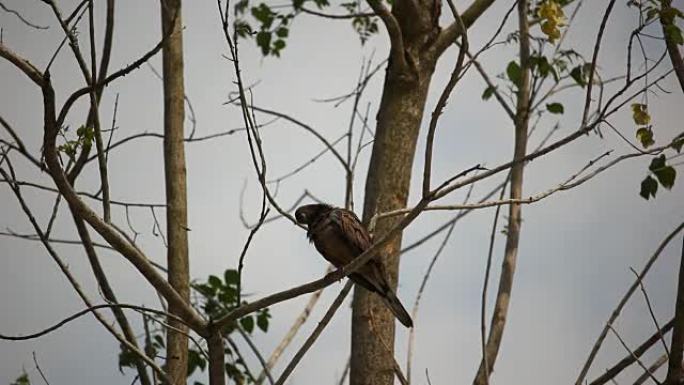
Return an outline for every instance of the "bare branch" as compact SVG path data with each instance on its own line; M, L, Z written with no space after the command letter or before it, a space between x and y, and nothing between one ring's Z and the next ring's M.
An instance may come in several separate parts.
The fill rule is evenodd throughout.
M50 385L45 375L39 365L38 362L35 351L31 353L33 354L32 355L33 359L36 369L45 383L46 385Z
M659 384L659 381L654 377L653 376L641 361L629 347L617 332L612 326L609 326L609 328L614 334L618 339L619 341L623 346L640 366L641 366L644 371L650 375L652 380L657 384Z
M317 339L328 324L348 294L354 284L351 280L348 280L343 288L333 302L315 329L295 355L276 382L276 385L283 385L301 359Z
M49 27L47 26L43 26L35 24L31 22L21 15L18 11L11 9L7 7L1 2L0 3L0 8L4 10L6 12L15 15L21 22L30 27L35 29L44 30L49 29Z
M640 284L636 280L629 288L614 310L609 318L591 350L589 355L575 383L577 385L582 385L589 369L607 335L608 331L615 321L631 296ZM684 221L669 234L665 238L656 249L654 253L648 260L639 273L639 280L643 279L659 256L672 239L684 228Z
M261 365L263 373L265 373L265 375L269 380L270 384L273 385L274 381L267 363L264 359L262 355L252 340L246 332L242 328L238 327L237 329L239 333L243 338L246 342L258 360ZM253 383L259 383L259 380L252 378Z
M266 376L266 369L271 370L284 351L294 338L301 327L306 321L310 315L313 308L319 300L323 290L318 290L311 295L307 303L302 311L281 341L272 352L268 360L266 367L258 377L256 383L257 384L261 384ZM326 273L332 272L332 265L327 269Z
M654 361L654 362L648 369L648 371L642 374L634 383L634 385L640 385L644 383L651 378L651 374L656 372L661 366L668 362L668 356L664 354Z
M630 269L636 277L640 288L646 302L649 313L658 333L663 346L665 352L669 358L669 349L663 335L660 331L661 328L657 319L654 313L649 297L642 280L641 280L637 271L630 267Z
M43 86L43 76L41 72L27 60L21 57L0 42L0 56L6 59L20 70L27 76L36 84L39 86Z
M346 171L348 170L349 166L341 155L328 140L321 135L317 130L310 126L286 114L276 111L256 106L250 104L247 107L252 110L280 118L288 121L302 128L313 135L328 148L331 153L335 156Z
M631 353L627 355L613 366L604 372L605 373L590 382L589 385L602 385L614 378L625 369L634 363L636 359L641 357L666 334L674 327L674 319L672 319L652 335Z
M104 304L89 306L89 307L78 312L41 331L29 334L16 336L0 334L0 339L12 341L20 341L38 338L57 330L68 323L82 316L100 309L112 308L129 309L166 316L170 314L165 312L153 309L145 308L146 307L127 304L120 304ZM182 321L179 317L178 321Z
M453 90L461 76L465 57L469 47L466 27L452 0L447 0L450 9L456 21L461 39L460 50L455 66L447 83L439 98L431 117L426 142L425 156L423 176L423 187L422 192L424 197L430 193L433 149L434 138L438 120L447 102L449 96Z
M303 7L300 7L299 10L304 13L329 19L341 20L357 18L366 17L370 17L377 15L374 13L367 13L363 12L359 13L352 13L344 15L333 14L325 13Z
M441 31L433 45L435 53L435 57L439 57L449 46L455 42L461 32L461 28L458 21L454 21L453 23ZM474 0L470 6L463 12L462 17L463 24L467 28L473 25L476 20L494 3L494 0Z

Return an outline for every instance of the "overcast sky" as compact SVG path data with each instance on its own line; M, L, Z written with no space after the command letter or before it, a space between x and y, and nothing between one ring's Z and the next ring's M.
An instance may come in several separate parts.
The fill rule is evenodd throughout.
M628 268L640 269L665 236L684 220L684 184L680 176L671 192L660 188L656 200L646 201L637 195L651 158L643 157L625 162L577 188L523 208L524 220L509 320L492 381L500 384L573 383L600 329L635 276ZM244 82L254 85L254 104L286 113L316 128L332 142L347 130L351 104L336 107L315 101L345 94L353 89L361 64L371 56L377 64L387 56L388 41L383 31L362 47L348 21L333 21L302 15L296 19L281 58L263 58L253 42L240 42ZM431 276L416 320L415 383L424 384L427 369L433 384L471 382L480 358L479 331L480 295L493 209L476 211L458 223ZM187 146L191 275L198 280L234 267L248 231L240 222L240 194L244 187L244 215L251 221L257 220L260 197L244 135L240 133ZM35 383L40 382L32 360L33 351L51 384L119 384L132 382L134 371L117 371L118 345L95 319L87 315L40 339L23 342L0 341L0 384L12 382L24 367ZM41 244L0 236L0 334L26 334L39 331L84 307ZM496 101L481 101L484 84L472 70L457 87L441 119L435 149L435 181L478 163L492 167L511 158L513 128ZM209 135L242 126L238 109L223 104L233 90L232 64L221 56L227 54L214 1L186 2L183 17L187 93L197 115L197 135ZM247 256L244 281L251 299L320 277L326 266L297 226L278 220L260 230ZM145 66L105 89L101 121L110 127L115 96L119 96L115 139L142 132L162 132L162 86L150 69ZM112 198L124 201L163 202L162 140L146 137L111 152L109 159ZM612 148L614 157L634 151L605 126L602 137L591 134L527 166L523 191L530 196L558 185L593 158ZM49 30L28 29L14 15L0 10L3 43L43 69L63 36L47 6L39 1L2 0L3 4ZM42 110L39 90L5 60L0 61L0 115L17 129L31 151L38 155L42 133ZM350 307L344 306L290 378L292 384L333 384L338 380L349 354ZM112 69L127 65L155 45L160 37L158 1L118 1ZM270 179L285 174L320 152L322 144L299 128L281 120L262 129ZM343 205L343 170L330 154L279 186L278 201L288 208L305 189L331 204ZM673 314L681 237L666 248L645 282L656 316L663 325ZM682 131L682 93L672 75L661 84L664 90L647 96L658 146ZM620 1L609 21L599 65L604 78L624 74L626 41L637 15ZM102 251L102 262L121 301L158 307L158 299L140 275L118 254ZM438 237L403 257L398 298L411 307L424 272L442 237ZM567 45L589 58L605 1L589 1L581 8ZM637 292L615 327L632 348L654 331L643 297ZM256 344L268 356L306 303L306 296L274 306L270 332L255 332ZM557 121L562 126L553 138L563 137L578 127L584 98L578 89L564 95L565 115L544 118L529 145L533 149ZM71 53L64 48L51 68L59 104L84 83ZM142 233L138 243L155 262L164 263L165 251L161 239L152 235L153 219L148 209L131 211L132 225ZM0 186L0 228L28 234L33 230L7 186ZM62 245L56 247L92 298L101 300L82 248ZM491 35L512 1L499 1L469 31L470 46L479 48ZM274 372L279 373L343 285L337 284L327 289L311 317ZM423 236L456 213L431 213L422 215L405 233L406 244ZM618 341L609 336L588 377L594 377L627 353ZM516 54L515 46L499 46L481 57L491 76L501 73ZM439 62L427 106L428 116L458 54L453 47ZM46 223L54 195L26 188L22 189L42 224ZM372 125L382 87L382 70L369 86L361 105L370 104ZM628 107L610 120L626 138L634 138L635 127ZM73 225L63 204L53 236L75 240ZM364 151L355 180L355 201L360 209L369 151ZM48 184L49 180L14 156L19 178ZM408 332L397 326L397 361L404 367ZM96 168L93 163L79 182L79 189L96 191ZM503 179L503 175L476 185L472 194L475 200ZM643 39L646 51L655 58L664 50L660 40ZM69 124L75 128L84 122L85 100L70 115ZM504 240L498 237L492 277L498 277ZM413 177L410 202L417 202L420 178ZM87 52L86 23L79 28L82 49ZM457 192L442 203L461 202L465 192ZM663 352L657 345L644 361L649 363ZM76 1L60 1L60 6L67 15ZM125 227L124 212L117 211L113 219ZM422 156L418 156L413 171L422 169ZM504 33L510 32L517 22L512 17ZM418 143L419 155L423 150L424 132ZM140 326L139 316L130 314L135 325ZM150 62L160 69L160 56ZM470 3L457 1L459 11ZM272 119L259 115L262 124ZM256 362L245 349L256 371Z

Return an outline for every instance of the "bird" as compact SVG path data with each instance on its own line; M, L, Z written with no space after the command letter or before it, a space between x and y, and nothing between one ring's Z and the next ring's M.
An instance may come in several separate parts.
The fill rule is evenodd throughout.
M306 226L308 240L312 242L319 253L328 261L338 268L345 266L372 246L372 238L353 211L332 206L324 203L303 205L295 211L295 218L298 223ZM355 283L372 292L376 293L402 324L409 328L413 327L413 322L410 316L388 283L386 271L383 263L375 257L348 276Z

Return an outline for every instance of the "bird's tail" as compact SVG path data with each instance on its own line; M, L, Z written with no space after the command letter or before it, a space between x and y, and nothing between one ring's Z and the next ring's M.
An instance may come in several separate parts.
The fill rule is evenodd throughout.
M409 314L400 301L392 291L393 290L386 290L385 293L380 295L383 301L388 307L399 321L407 328L413 328L413 322Z

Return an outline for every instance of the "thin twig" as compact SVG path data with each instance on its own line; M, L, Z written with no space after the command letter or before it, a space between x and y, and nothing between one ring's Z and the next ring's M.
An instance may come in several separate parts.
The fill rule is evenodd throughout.
M585 363L582 368L575 385L581 385L598 352L610 329L631 296L639 285L636 280L629 288L625 294L611 314L599 336L593 346ZM684 227L684 221L670 233L666 237L659 245L639 273L639 280L643 279L662 252L669 243Z
M655 316L649 297L642 280L639 275L634 268L630 267L630 269L636 277L643 295L652 320L660 337L662 344L667 356L669 357L669 350L666 342L661 332L660 333L661 328L657 319Z
M652 380L657 384L659 384L659 382L649 371L641 361L628 346L625 342L617 332L611 325L609 328L614 334L622 345L642 368L644 371L650 375Z
M672 328L674 324L674 319L672 319L661 328L653 334L631 353L627 355L610 368L608 369L601 375L589 383L589 385L602 385L613 379L624 370L635 362L636 362L636 358L642 357L647 351L661 339L661 336L666 335Z
M242 337L248 345L254 354L261 365L262 369L269 381L271 385L275 384L269 368L261 353L252 340L249 336L242 328L238 327L237 330ZM258 383L258 378L252 382Z
M35 351L33 351L32 354L33 361L35 365L36 369L46 385L50 385L49 382L46 377L39 365L38 362Z
M315 329L295 355L276 382L276 385L283 385L286 380L304 355L317 339L328 324L350 291L354 284L351 280L348 280L345 285L331 305Z

